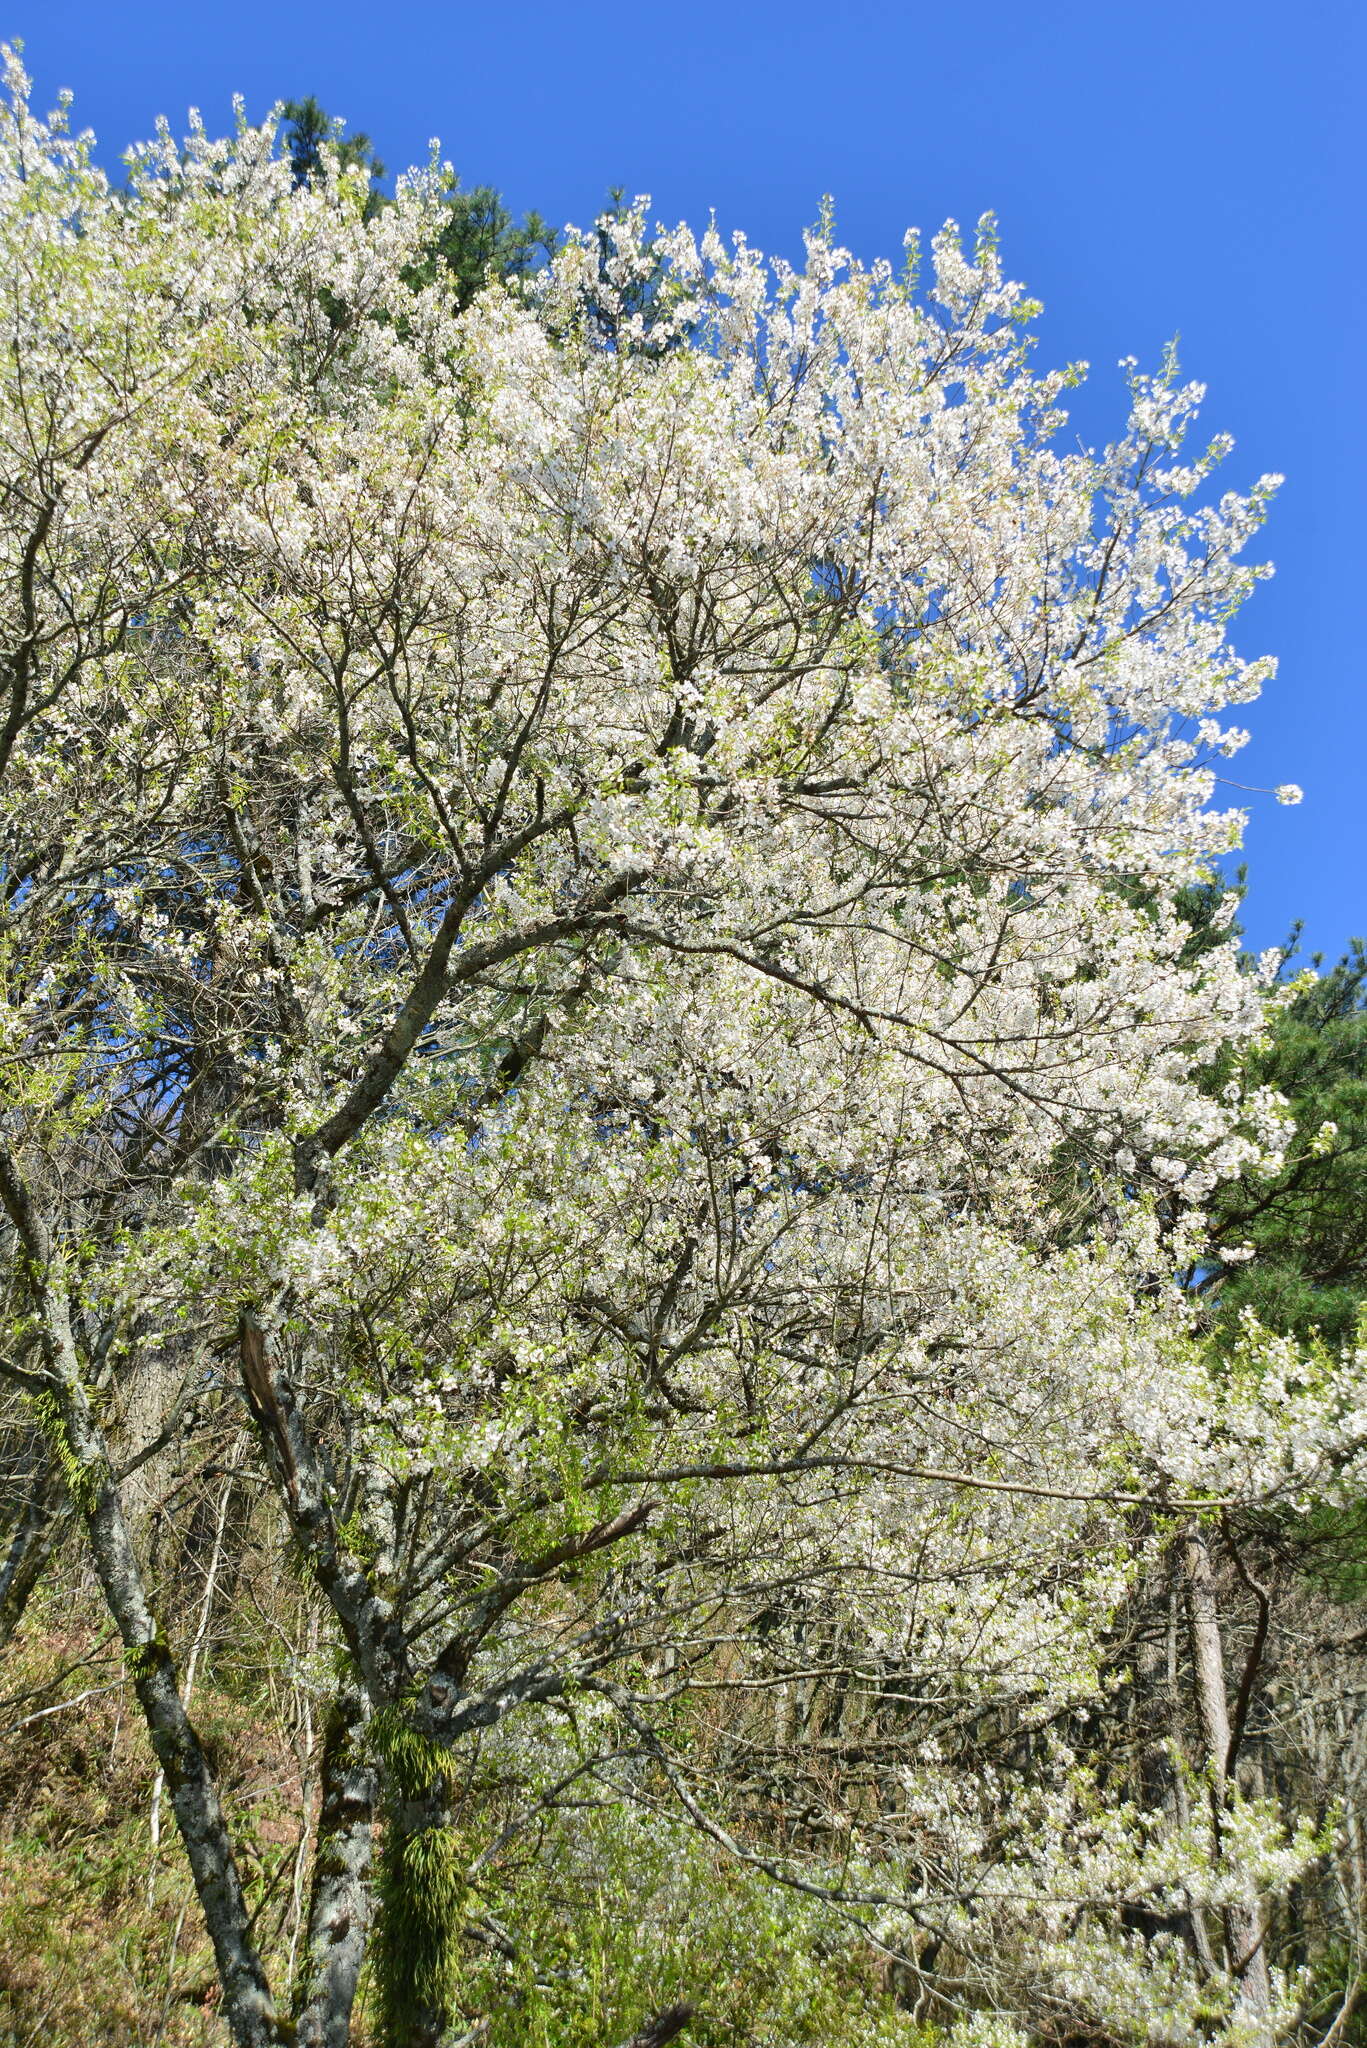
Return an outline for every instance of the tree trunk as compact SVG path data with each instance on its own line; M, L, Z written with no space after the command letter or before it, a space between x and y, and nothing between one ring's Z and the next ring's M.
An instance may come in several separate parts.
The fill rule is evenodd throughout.
M1218 1606L1208 1545L1202 1527L1194 1520L1187 1525L1183 1545L1187 1581L1195 1697L1210 1786L1217 1848L1229 1789L1228 1776L1231 1736ZM1265 1949L1265 1928L1261 1908L1255 1896L1230 1902L1223 1913L1227 1964L1237 1986L1240 2014L1250 2025L1258 2048L1271 2044L1271 1985Z
M238 2048L283 2048L287 2036L277 2020L270 1988L252 1937L251 1923L213 1775L181 1698L173 1660L147 1600L141 1568L129 1534L103 1433L94 1418L81 1373L63 1276L51 1253L51 1237L10 1154L0 1147L0 1194L26 1253L46 1373L47 1387L32 1398L46 1426L76 1509L85 1525L92 1560L108 1607L124 1645L126 1663L171 1800L214 1951L223 1997L223 2015Z
M1166 1549L1146 1574L1139 1596L1136 1617L1137 1635L1133 1663L1136 1796L1142 1808L1161 1815L1169 1831L1179 1829L1187 1819L1186 1802L1177 1760L1180 1750L1180 1723L1171 1612L1176 1559ZM1145 1906L1127 1910L1124 1921L1151 1940L1160 1934L1175 1934L1188 1941L1204 1971L1216 1968L1202 1914L1185 1907L1160 1912Z
M102 1443L90 1417L82 1387L65 1389L64 1418L86 1498L81 1501L94 1562L107 1605L120 1631L131 1676L184 1844L215 1955L224 1995L224 2015L238 2048L276 2048L282 2040L266 1975L252 1939L250 1918L212 1772L181 1698L173 1660L148 1605Z
M363 1748L367 1714L361 1694L347 1690L334 1702L325 1732L321 1770L321 1803L307 1934L308 1967L298 2014L298 2048L346 2048L358 1977L367 1944L373 1905L370 1877L376 1789L375 1774Z

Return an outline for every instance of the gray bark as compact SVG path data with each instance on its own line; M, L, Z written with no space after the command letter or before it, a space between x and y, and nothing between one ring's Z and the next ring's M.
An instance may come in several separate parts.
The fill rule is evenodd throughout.
M137 1368L122 1391L122 1412L117 1429L110 1428L111 1450L125 1475L120 1487L124 1515L144 1557L148 1555L148 1533L176 1474L180 1453L176 1438L164 1441L166 1418L174 1412L184 1377L183 1365L176 1359L153 1350L138 1356Z
M375 1709L402 1696L411 1681L406 1642L389 1604L376 1593L367 1570L352 1557L338 1533L330 1473L306 1425L296 1387L273 1332L255 1315L243 1310L239 1325L239 1356L244 1394L293 1536L338 1621Z
M346 1691L334 1703L325 1732L321 1772L321 1801L307 1934L308 1967L298 2014L298 2048L346 2048L358 1977L367 1944L373 1908L371 1872L376 1794L375 1772L364 1751L365 1704L359 1692Z
M270 1988L251 1934L250 1918L212 1772L181 1698L173 1659L150 1607L102 1431L94 1418L81 1374L65 1285L52 1257L49 1234L9 1153L0 1147L0 1193L26 1253L47 1379L44 1397L60 1439L58 1454L85 1530L96 1575L124 1645L129 1672L170 1797L213 1948L224 1999L223 2013L237 2048L283 2048L286 2037L277 2020Z
M1228 1764L1231 1752L1231 1730L1216 1590L1207 1540L1198 1522L1189 1522L1182 1542L1187 1581L1195 1697L1210 1784L1217 1845L1228 1792ZM1271 1987L1265 1947L1265 1926L1259 1902L1252 1896L1231 1902L1223 1912L1227 1963L1238 1988L1238 2004L1260 2048L1271 2043Z

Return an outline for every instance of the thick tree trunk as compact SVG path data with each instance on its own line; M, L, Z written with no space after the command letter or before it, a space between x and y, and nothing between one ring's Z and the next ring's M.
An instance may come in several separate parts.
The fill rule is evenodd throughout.
M151 1447L163 1438L168 1417L174 1414L185 1371L183 1359L154 1351L138 1357L137 1370L122 1396L118 1429L110 1428L111 1452L124 1475L120 1488L125 1520L143 1557L150 1556L149 1543L159 1520L165 1497L174 1482L182 1453L177 1435L153 1451Z
M1222 1642L1213 1572L1206 1537L1198 1522L1188 1523L1182 1544L1187 1580L1195 1698L1204 1747L1218 1842L1227 1795L1231 1737ZM1237 1985L1240 2009L1259 2048L1271 2043L1271 1987L1265 1948L1265 1926L1258 1900L1252 1896L1231 1902L1223 1912L1227 1964Z
M359 1972L365 1953L372 1914L371 1873L376 1792L375 1772L363 1748L367 1714L361 1694L347 1690L333 1704L325 1733L321 1771L321 1803L307 1934L308 1966L298 2014L298 2048L346 2048Z

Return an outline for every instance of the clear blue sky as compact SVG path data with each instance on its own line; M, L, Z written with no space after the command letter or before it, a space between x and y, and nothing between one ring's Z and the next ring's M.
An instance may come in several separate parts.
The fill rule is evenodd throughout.
M840 236L864 257L898 253L904 228L998 212L1007 268L1045 302L1041 359L1088 359L1093 382L1074 415L1089 440L1118 420L1120 355L1155 364L1164 341L1177 334L1184 370L1209 384L1206 424L1236 435L1231 484L1273 469L1288 477L1265 542L1279 572L1242 615L1241 649L1280 657L1281 677L1246 719L1255 741L1229 768L1240 783L1300 782L1307 800L1293 811L1250 797L1248 936L1267 946L1302 916L1308 945L1331 953L1367 928L1367 661L1367 335L1364 330L1367 13L1360 1L1038 0L1034 7L983 0L975 7L696 0L694 5L521 0L464 9L445 0L172 6L165 0L0 0L0 33L22 36L40 102L67 85L110 160L164 111L177 125L191 103L226 128L234 90L258 118L275 98L308 94L371 135L391 170L424 158L435 135L467 182L495 182L514 206L586 224L612 184L652 194L658 215L743 228L757 245L793 253L824 192L835 195Z

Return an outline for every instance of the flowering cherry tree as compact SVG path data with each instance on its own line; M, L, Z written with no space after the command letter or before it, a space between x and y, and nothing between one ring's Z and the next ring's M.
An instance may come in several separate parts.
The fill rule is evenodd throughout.
M1224 944L1190 957L1174 898L1237 841L1239 816L1210 809L1215 763L1240 740L1216 721L1268 673L1231 652L1226 624L1260 572L1239 562L1273 487L1211 495L1224 444L1191 445L1199 388L1129 368L1130 416L1113 446L1068 452L1060 401L1080 373L1032 369L1026 305L983 226L970 250L951 227L900 277L810 234L800 271L711 233L648 233L642 208L566 245L531 293L493 285L462 312L422 260L440 216L441 170L410 176L378 212L344 163L296 188L267 127L140 148L116 191L58 117L39 122L16 66L0 138L3 962L0 1180L13 1260L5 1370L37 1413L85 1533L192 1869L236 2042L342 2044L374 1921L385 2039L436 2044L450 2028L467 1869L457 1821L473 1754L499 1755L533 1809L590 1766L631 1796L675 1804L722 1849L847 1910L915 1977L952 1953L966 2039L983 2039L981 2007L1085 2014L1123 2036L1271 2041L1295 1999L1261 1952L1260 1903L1312 1853L1304 1831L1235 1788L1214 1606L1206 1633L1207 1795L1184 1814L1106 1781L1084 1731L1116 1685L1116 1632L1155 1558L1181 1537L1199 1595L1207 1508L1297 1498L1351 1469L1364 1418L1355 1374L1250 1333L1240 1374L1204 1362L1177 1283L1210 1188L1276 1162L1284 1114L1270 1092L1211 1101L1193 1074L1260 1025L1263 995ZM211 1407L238 1412L342 1653L325 1748L306 1966L292 2001L266 1978L224 1813L140 1556L119 1415L148 1377L166 1392L154 1449ZM1008 1728L1029 1766L974 1768L964 1731ZM1142 1929L1143 1914L1223 1929L1222 1946Z

